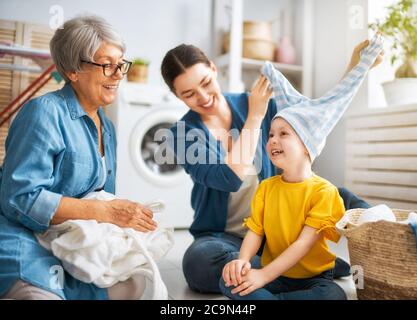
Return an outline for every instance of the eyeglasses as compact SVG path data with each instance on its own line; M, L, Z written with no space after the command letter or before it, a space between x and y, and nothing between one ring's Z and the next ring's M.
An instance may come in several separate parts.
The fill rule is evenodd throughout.
M122 60L125 62L118 64L99 64L94 62L83 60L81 60L81 62L93 65L102 67L104 76L109 77L110 77L116 74L119 69L123 75L127 74L132 64L132 62L126 60Z

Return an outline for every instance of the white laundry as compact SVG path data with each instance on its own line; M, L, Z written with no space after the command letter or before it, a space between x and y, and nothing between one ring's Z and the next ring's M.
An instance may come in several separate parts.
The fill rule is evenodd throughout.
M402 220L404 221L399 221L400 223L407 224L417 224L417 213L413 212L410 212L407 218L408 219Z
M375 206L365 210L362 213L358 219L357 223L358 225L369 222L373 222L383 220L394 222L396 222L396 217L395 215L389 207L384 204L380 204L380 205Z
M393 222L396 222L404 224L408 224L417 223L417 213L413 212L409 212L407 219L401 220L402 221L397 220L395 215L391 209L385 204L381 204L370 208L363 211L357 222L358 225L368 222L374 222L382 220Z
M65 270L75 278L86 283L92 283L102 288L108 288L121 281L125 281L134 275L143 275L153 282L153 294L152 298L160 300L168 298L168 293L155 261L160 259L173 247L173 229L160 229L152 232L143 233L130 228L121 228L111 223L99 223L94 220L69 220L61 224L51 226L45 233L36 235L40 244L47 249L52 251L55 256L61 260ZM112 200L116 197L104 191L89 193L85 199Z

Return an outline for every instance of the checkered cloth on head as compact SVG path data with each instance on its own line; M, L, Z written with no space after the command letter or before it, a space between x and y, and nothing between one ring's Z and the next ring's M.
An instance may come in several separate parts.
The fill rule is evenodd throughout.
M293 87L281 73L273 67L272 63L266 62L262 69L262 73L266 76L272 86L278 111L274 119L280 117L286 120L294 129L306 147L309 153L312 162L321 152L325 144L328 135L343 115L356 93L367 73L383 49L383 40L380 35L376 35L370 42L368 46L362 50L359 63L343 78L341 82L323 96L316 99L311 99L302 95L297 91Z

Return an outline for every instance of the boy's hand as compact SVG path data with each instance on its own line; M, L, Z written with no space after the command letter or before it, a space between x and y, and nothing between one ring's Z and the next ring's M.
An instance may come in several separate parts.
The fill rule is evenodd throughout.
M248 261L240 259L236 259L227 263L223 269L223 271L222 276L226 286L229 287L230 285L237 286L242 282L242 276L246 275L251 268L251 264Z
M354 49L352 55L351 60L349 64L348 70L350 70L358 64L360 60L360 52L369 45L369 40L365 40L357 45ZM383 61L384 51L382 51L378 57L376 59L373 65L372 64L372 68L378 65Z
M234 288L231 292L233 294L239 293L240 297L251 293L256 290L260 288L263 288L268 282L266 275L263 269L252 269L247 272L247 275L243 276L242 278L242 282L238 287Z

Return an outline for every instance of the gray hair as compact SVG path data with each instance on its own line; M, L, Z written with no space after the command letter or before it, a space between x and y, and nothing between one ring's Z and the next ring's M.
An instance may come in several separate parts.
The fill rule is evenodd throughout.
M60 75L64 78L65 82L70 82L70 79L67 77L66 72L77 71L81 71L81 60L92 60L96 52L104 41L119 47L125 54L125 45L121 37L113 28L110 24L100 17L96 16L79 16L65 22L61 29L57 29L53 37L50 42L50 50L52 58Z

